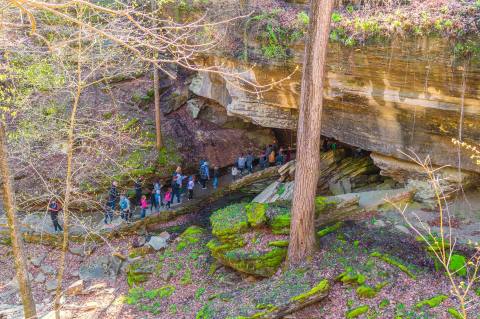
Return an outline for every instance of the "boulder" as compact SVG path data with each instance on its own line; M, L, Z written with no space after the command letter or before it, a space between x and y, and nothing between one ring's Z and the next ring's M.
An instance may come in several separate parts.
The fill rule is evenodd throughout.
M82 280L78 280L76 281L67 287L65 292L67 296L74 296L82 293L84 289L84 281Z
M42 253L37 256L31 259L30 261L32 265L36 267L40 267L42 264L42 263L46 256L46 254Z
M250 237L255 235L255 229L261 226L265 226L269 225L273 215L275 215L272 211L277 209L276 205L271 205L259 203L252 203L248 204L242 203L240 204L234 204L214 212L210 218L212 226L212 234L217 237L211 240L207 245L213 256L221 263L241 272L248 274L259 276L268 277L274 274L285 258L287 251L285 247L273 247L265 243L257 246L253 245L246 245ZM272 228L268 231L272 233Z
M69 246L69 251L71 254L83 257L85 256L85 250L83 246Z
M159 234L157 235L162 238L163 238L167 241L170 240L171 235L166 231L164 231Z
M168 114L178 109L186 103L188 99L189 95L189 91L187 86L183 85L176 85L178 86L173 86L167 89L160 97L160 104L163 114Z
M54 279L47 280L45 284L45 288L47 292L51 292L56 290L57 286L57 280L56 278L52 278Z
M205 100L203 99L198 98L194 98L187 101L187 109L188 113L192 116L192 118L196 119L201 111L205 106Z
M53 267L47 264L42 264L40 268L40 269L44 274L51 275L55 274L56 271L55 270Z
M80 279L84 280L101 279L114 279L119 273L122 264L122 260L114 256L98 256L92 260L88 263L85 263L80 266L79 273Z
M166 248L168 245L167 241L165 238L158 236L152 236L148 242L146 244L153 248L153 249L157 251Z
M36 277L35 275L34 282L37 283L44 283L46 279L45 275L43 273L39 273Z

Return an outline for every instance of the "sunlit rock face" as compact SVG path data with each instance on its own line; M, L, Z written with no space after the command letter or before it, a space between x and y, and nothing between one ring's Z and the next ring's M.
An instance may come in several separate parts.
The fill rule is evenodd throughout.
M459 128L462 127L462 138L474 144L480 142L480 65L477 60L466 64L462 61L456 61L447 42L442 39L401 39L387 46L373 45L353 49L334 44L329 45L327 76L324 96L325 100L322 123L322 134L348 144L379 153L405 159L405 153L415 152L421 159L430 154L433 164L458 166L458 150L451 140L459 137ZM295 129L297 120L300 92L301 68L294 72L299 65L295 63L286 64L272 63L268 65L250 67L237 60L222 60L223 65L234 70L246 70L243 77L260 84L280 81L272 90L258 94L253 93L238 81L218 74L199 74L193 81L189 89L195 94L215 100L226 108L229 114L238 116L265 127ZM461 150L461 168L480 172L480 168L471 161L468 152ZM293 48L296 62L302 61L303 47ZM220 63L219 59L208 58L205 64Z

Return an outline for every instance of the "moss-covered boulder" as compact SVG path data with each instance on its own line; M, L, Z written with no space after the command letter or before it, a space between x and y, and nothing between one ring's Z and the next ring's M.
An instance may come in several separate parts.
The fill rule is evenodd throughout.
M215 249L212 250L212 254L223 263L239 271L250 274L266 277L273 275L284 260L288 249L280 247L274 247L264 250L258 251L243 247L235 248L231 250L225 250L217 249L214 254Z
M239 204L234 204L214 212L210 218L212 226L212 233L215 237L207 245L212 254L217 260L226 265L241 272L258 276L268 277L274 274L286 257L288 243L286 236L272 231L271 222L273 218L282 214L288 213L288 209L284 208L279 209L277 205L254 203L243 203ZM289 228L289 221L286 226Z
M253 202L245 206L248 224L252 227L258 227L264 225L265 225L266 221L267 221L266 212L268 205L263 203L257 203Z
M243 203L230 205L222 209L216 211L211 215L210 219L212 227L212 234L220 239L224 242L235 241L237 240L240 234L245 233L249 229L245 206L244 202Z
M253 202L234 204L218 210L213 213L210 218L212 227L212 233L215 237L207 245L213 256L223 264L242 272L258 276L268 277L274 274L286 257L288 244L288 235L290 231L291 215L291 202L259 203ZM329 198L317 197L315 206L317 214L331 209L337 204ZM328 229L327 233L332 232L341 227L342 223L338 223Z

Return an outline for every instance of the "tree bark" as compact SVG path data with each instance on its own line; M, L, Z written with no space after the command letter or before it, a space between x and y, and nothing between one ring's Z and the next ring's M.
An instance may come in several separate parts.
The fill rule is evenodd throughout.
M60 319L60 300L62 292L62 284L64 275L66 259L69 243L69 224L70 212L69 212L72 193L73 171L73 154L75 134L76 116L81 94L83 89L82 70L82 36L83 28L80 26L78 36L77 59L77 68L76 72L77 80L72 109L70 117L67 141L67 163L65 187L65 194L63 204L63 233L62 252L60 258L59 267L57 275L57 284L54 302L55 319Z
M325 62L330 28L330 23L334 0L313 0L311 3L309 32L305 52L305 59L303 70L300 111L297 133L297 153L295 177L295 187L292 208L292 216L290 242L288 253L288 261L291 266L300 262L313 253L315 242L315 228L314 224L315 210L314 202L319 175L320 153L321 120L323 101L323 90Z
M156 137L156 147L159 151L163 146L163 140L161 128L161 117L160 100L159 69L154 64L152 65L153 69L154 95L155 115ZM151 0L151 8L152 14L156 9L156 0Z
M16 273L19 285L19 289L22 300L25 318L37 318L36 308L31 289L30 281L28 277L28 272L27 263L22 236L16 216L16 207L11 176L8 160L7 144L6 139L4 123L0 120L0 165L2 184L4 207L8 222L12 244Z

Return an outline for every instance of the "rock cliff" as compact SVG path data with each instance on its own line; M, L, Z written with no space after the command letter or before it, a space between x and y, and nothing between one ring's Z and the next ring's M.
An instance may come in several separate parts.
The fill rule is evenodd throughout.
M462 138L475 144L480 139L480 64L474 60L467 62L456 60L446 40L435 38L408 38L395 40L388 45L370 45L352 49L338 44L329 44L328 66L322 127L322 134L348 144L385 155L406 159L405 153L414 152L422 158L429 155L434 164L458 166L460 152L461 168L480 172L480 168L469 159L469 154L452 145L452 138L458 138L460 129ZM258 83L266 83L287 78L272 90L258 95L244 90L238 82L216 74L198 74L189 87L193 93L216 101L225 107L230 115L238 116L265 127L295 129L300 93L301 69L289 76L302 62L303 46L293 47L295 60L281 65L273 62L267 65L256 66L235 60L222 61L226 67L236 70L246 70L246 77ZM208 57L204 64L218 63L219 58Z

